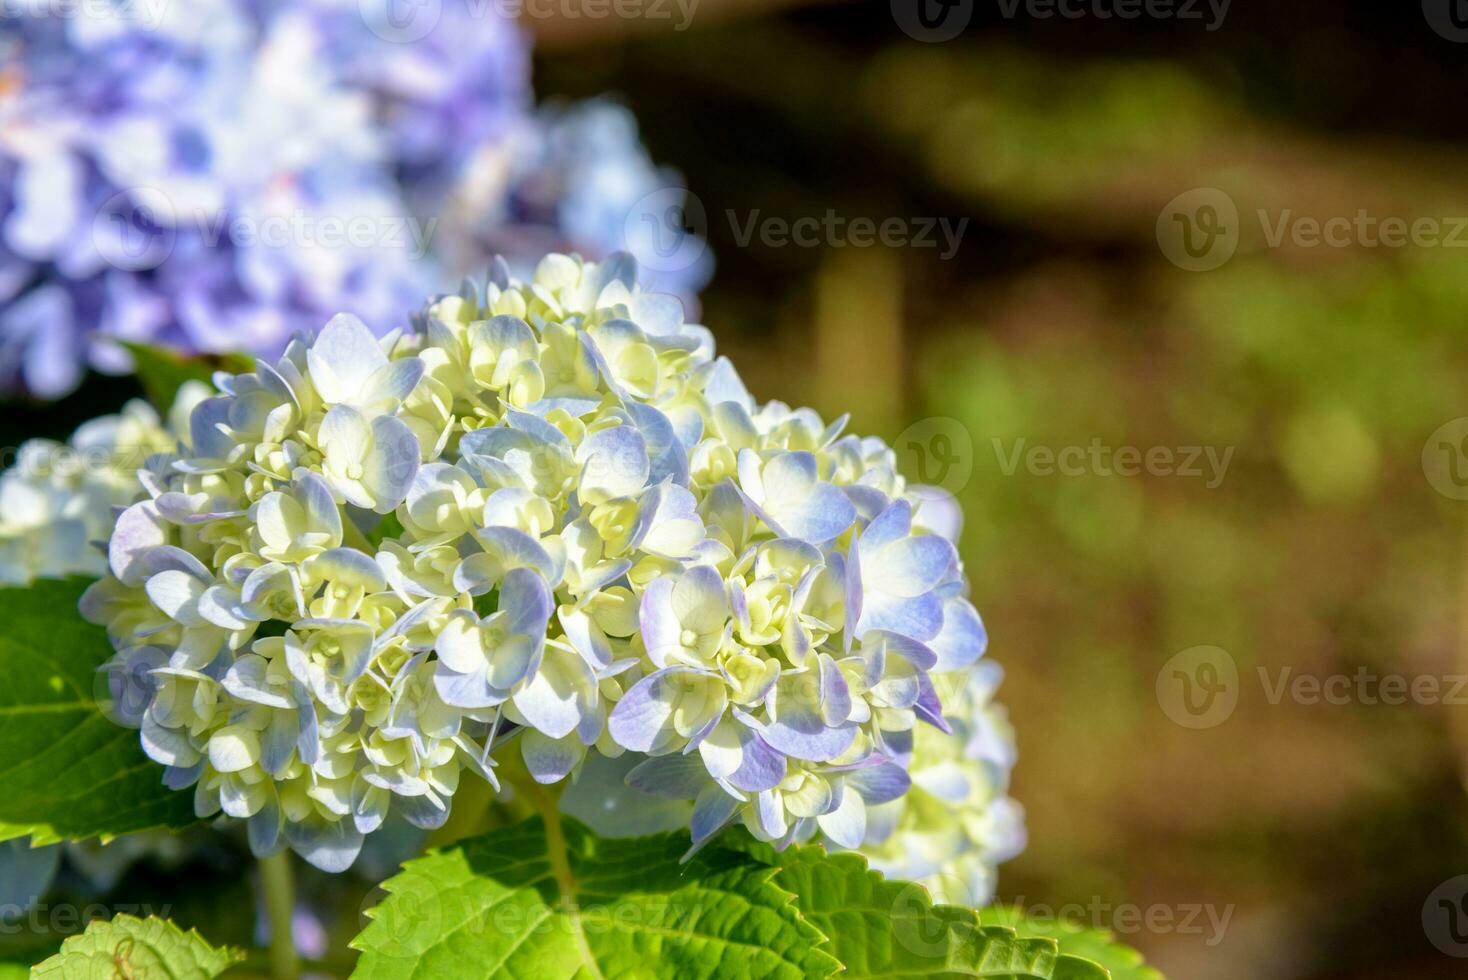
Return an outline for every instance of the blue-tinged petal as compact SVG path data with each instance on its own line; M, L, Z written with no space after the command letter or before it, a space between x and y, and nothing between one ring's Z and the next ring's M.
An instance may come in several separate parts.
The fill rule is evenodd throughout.
M597 680L580 655L557 646L546 649L538 671L511 697L515 707L531 726L551 739L560 739L573 734L586 712L593 708L597 694Z
M863 569L865 587L901 597L912 597L928 593L951 573L957 563L957 554L952 544L936 535L924 535L903 539L888 545L875 552L868 551L868 566Z
M742 735L742 757L740 766L728 779L729 783L738 789L748 792L758 792L774 788L785 778L787 771L787 757L774 749L757 732L746 729L748 735Z
M869 630L881 630L901 635L925 643L938 635L943 621L943 607L941 598L933 593L910 598L899 597L877 592L866 592L861 599L863 604L857 631L858 636L865 636Z
M929 643L936 656L936 662L931 669L941 672L955 671L968 667L983 656L987 648L988 639L986 629L977 611L967 600L957 597L946 599L943 605L943 624L939 633Z
M305 859L305 863L329 874L340 874L351 867L363 847L363 837L350 820L339 820L335 823L319 824L308 824L291 823L285 824L286 841L291 842L291 848Z
M789 828L787 817L781 798L772 789L758 793L755 803L755 814L758 827L766 839L777 840L783 837Z
M531 729L521 737L522 757L529 772L536 782L543 784L552 784L565 779L584 755L585 749L575 737L556 739Z
M492 687L488 680L486 664L468 672L455 672L440 660L433 677L434 687L439 697L446 705L470 710L502 704L508 695L503 690Z
M449 815L449 806L427 795L415 796L405 796L399 795L394 797L393 804L407 822L421 830L436 830L446 822Z
M223 429L228 424L230 409L234 399L226 397L207 398L195 406L190 415L190 446L193 456L206 460L221 460L228 456L235 445L234 441Z
M897 799L906 794L912 782L912 777L900 766L891 762L883 763L854 771L845 778L848 791L853 790L859 793L868 805L877 805Z
M571 443L564 433L554 425L539 416L530 413L516 411L511 409L506 412L506 420L511 428L524 432L540 442L561 447L568 453L572 451Z
M852 702L849 686L840 669L830 655L823 652L819 655L818 668L820 688L820 706L822 718L827 727L835 727L845 723L851 714Z
M294 484L295 496L305 510L311 530L324 531L339 539L342 533L341 513L324 478L312 471L299 471Z
M741 802L715 784L707 787L698 795L693 811L690 828L692 840L695 846L702 844L728 824L737 812Z
M632 425L619 425L589 434L577 449L576 458L583 467L578 494L584 503L594 504L632 495L646 486L651 470L646 444L640 431Z
M786 755L809 761L828 761L842 755L855 740L856 726L850 723L837 727L826 726L820 708L818 679L812 671L784 673L775 685L768 700L770 719L760 732L772 748Z
M653 663L660 668L666 667L668 654L681 650L680 636L682 627L673 608L672 597L674 584L670 578L661 577L652 581L644 592L639 609L639 625L644 644Z
M854 849L861 845L866 835L867 827L866 805L861 795L855 792L843 792L838 806L832 811L816 817L817 823L824 834L833 842L843 848Z
M819 483L797 504L771 510L787 534L815 543L822 544L835 539L856 520L856 510L850 500L839 488L827 483Z
M714 724L696 746L704 767L709 775L718 779L728 778L738 770L743 761L743 735L747 729L728 718L714 718Z
M145 577L138 565L139 557L152 549L167 544L169 529L152 501L142 501L127 508L118 517L108 542L108 561L114 575L128 585L139 585Z
M626 784L642 792L668 799L692 800L710 784L709 774L698 757L677 753L667 755L651 757L639 763L627 773Z
M605 668L611 664L614 654L609 639L587 612L568 606L561 606L557 613L565 638L592 669Z
M409 395L417 385L424 373L424 363L419 357L406 357L388 363L375 370L365 383L362 391L357 397L357 401L364 406L382 410L390 410Z
M919 675L920 694L913 708L917 717L946 734L952 734L952 729L948 722L943 718L941 700L927 675Z
M862 550L872 556L888 545L908 537L911 527L911 506L906 500L898 499L872 521L862 533Z
M292 701L282 692L273 689L268 681L268 663L264 657L254 654L243 654L229 667L222 682L223 688L235 697L243 701L283 709L295 707Z
M697 673L690 668L668 667L659 670L642 679L623 695L608 718L608 729L613 739L624 748L634 751L661 754L669 751L678 736L672 725L677 689L673 684L678 675Z
M268 857L280 852L286 846L281 834L281 811L273 793L260 810L247 820L247 836L252 855L259 857Z
M877 630L869 632L864 632L864 643L869 645L875 642L879 645L884 654L896 654L908 661L912 666L922 671L934 670L938 656L930 646L899 633Z
M371 421L372 449L363 460L361 482L373 498L372 509L381 514L389 513L403 502L419 468L421 456L421 448L416 436L405 422L393 416L380 416Z
M718 632L729 618L730 608L723 578L715 568L704 565L692 567L679 577L672 590L671 599L672 610L682 628L705 634Z
M509 569L503 580L499 602L499 609L508 612L509 629L515 634L532 638L543 638L553 609L553 598L544 578L537 570L526 566Z
M260 763L266 772L278 777L291 762L297 742L297 722L293 712L278 711L271 714L270 721L260 735Z
M324 401L330 404L352 401L377 370L387 364L388 360L374 335L358 317L343 313L332 318L322 330L306 353L307 363L313 385Z

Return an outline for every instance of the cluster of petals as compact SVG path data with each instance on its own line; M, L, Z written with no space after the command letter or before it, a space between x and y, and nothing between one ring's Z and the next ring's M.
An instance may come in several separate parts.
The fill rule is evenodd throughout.
M347 315L248 374L217 376L218 394L197 403L177 451L152 457L138 474L145 494L118 517L108 545L109 574L83 597L83 614L106 627L118 653L108 667L117 706L174 788L193 787L198 814L245 818L257 853L290 846L323 869L344 869L391 811L424 828L442 824L463 775L498 783L495 767L512 751L541 784L574 778L590 753L634 756L626 783L639 792L690 800L695 847L734 822L779 845L816 836L851 849L893 832L879 816L913 787L915 731L951 732L939 691L958 690L987 645L952 539L958 521L951 499L903 481L890 448L800 408L755 403L704 327L686 323L678 299L638 289L635 261L623 254L596 265L553 253L522 283L497 264L488 280L431 302L409 331L380 339Z

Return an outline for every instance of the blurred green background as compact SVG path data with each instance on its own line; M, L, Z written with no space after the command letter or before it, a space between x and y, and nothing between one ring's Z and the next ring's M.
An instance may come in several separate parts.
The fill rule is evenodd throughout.
M942 44L904 36L886 2L755 9L705 0L686 32L653 21L605 31L585 21L543 24L535 74L541 98L617 92L636 113L655 158L679 168L702 205L718 267L702 315L759 397L809 404L892 440L926 418L956 419L970 444L949 475L967 516L962 548L1021 747L1013 791L1028 809L1030 848L1000 871L1000 898L1032 905L1081 904L1175 978L1421 978L1468 976L1468 964L1433 948L1423 905L1441 882L1468 871L1468 813L1463 791L1468 704L1370 704L1356 693L1356 671L1444 678L1460 672L1465 504L1433 490L1421 458L1430 434L1468 409L1468 251L1452 245L1313 245L1268 240L1281 218L1433 218L1445 239L1468 209L1468 146L1458 109L1468 88L1468 47L1436 34L1418 3L1233 3L1216 31L1203 19L1038 18L975 1L966 30ZM793 218L839 216L969 219L956 255L941 248L774 247L736 236L753 215ZM1175 473L1067 476L1007 465L1019 439L1028 447L1208 447L1232 454L1221 481ZM1240 669L1237 707L1221 725L1196 731L1173 723L1158 702L1157 674L1174 654L1200 644L1224 648ZM1222 190L1239 211L1237 252L1211 272L1185 271L1163 254L1157 219L1176 196L1205 186ZM1125 928L1120 903L1184 913L1195 904L1233 910L1225 929ZM1286 666L1296 675L1353 677L1346 705L1269 697ZM920 461L899 441L909 473Z
M537 19L536 87L542 99L615 93L635 111L654 158L678 168L697 197L718 268L701 313L756 395L853 415L853 428L893 439L909 474L951 446L945 480L966 510L962 550L1021 745L1013 792L1028 810L1029 850L1001 870L999 897L1035 909L1075 903L1088 923L1114 929L1173 978L1431 978L1468 976L1468 962L1434 948L1446 929L1428 896L1468 868L1468 705L1442 703L1464 671L1465 503L1452 497L1468 422L1444 444L1436 430L1468 412L1468 250L1468 145L1459 108L1468 92L1468 46L1435 31L1418 3L1236 2L1216 17L1034 17L1023 2L968 0L969 24L954 40L927 44L904 35L889 4L703 0L690 20ZM818 217L966 220L958 248L804 247L738 239L749 219ZM1172 722L1157 691L1174 654L1200 646L1221 647L1238 667L1235 709L1213 728ZM1226 469L1118 475L1088 464L1078 476L1008 461L1015 451L1210 448ZM6 428L63 437L100 402L119 403L130 382L98 381L58 408L7 407ZM1446 242L1389 246L1375 233L1309 246L1307 220L1428 220ZM1440 696L1388 706L1354 684L1357 672L1441 679ZM1292 676L1353 678L1344 704L1272 695L1284 669ZM1234 229L1236 250L1219 237L1198 272L1177 265L1180 232ZM1137 924L1122 908L1169 915L1171 926ZM1202 208L1222 201L1237 210L1214 221Z

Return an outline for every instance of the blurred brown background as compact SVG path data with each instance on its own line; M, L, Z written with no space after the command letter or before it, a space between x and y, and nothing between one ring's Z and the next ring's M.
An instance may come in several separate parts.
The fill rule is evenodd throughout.
M1100 14L1118 7L972 1L928 9L928 23L968 15L956 38L933 44L905 35L890 4L703 1L687 22L669 0L666 19L529 18L541 37L535 80L542 99L616 92L637 114L654 157L680 169L697 197L718 267L702 313L757 395L854 413L853 426L895 440L909 472L943 450L968 518L962 547L1022 750L1013 792L1028 808L1031 846L1001 872L1000 897L1035 907L1077 903L1088 922L1114 928L1174 978L1356 978L1468 976L1467 943L1457 943L1435 888L1468 870L1463 780L1468 690L1457 692L1465 546L1463 429L1434 430L1468 413L1468 147L1461 122L1468 48L1446 4L1302 3L1144 6L1133 20ZM810 248L744 232L750 222L826 215L966 222L957 247L854 247L823 231ZM1196 646L1220 647L1237 669L1234 710L1212 727L1192 729L1169 720L1157 683L1170 657ZM1117 475L1108 463L1123 447L1172 452L1135 476ZM1439 688L1396 706L1387 674ZM1069 446L1088 454L1068 476L1044 461ZM1336 704L1309 687L1275 692L1302 675L1325 684ZM1138 927L1123 902L1154 918Z

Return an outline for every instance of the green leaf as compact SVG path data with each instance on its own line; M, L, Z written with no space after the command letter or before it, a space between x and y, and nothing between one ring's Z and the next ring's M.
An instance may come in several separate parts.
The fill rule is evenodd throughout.
M195 379L209 384L214 371L223 369L234 373L247 372L253 369L253 364L247 356L235 354L214 356L185 356L171 350L133 342L121 341L133 359L135 372L149 399L160 412L167 412L172 405L179 388L188 381Z
M600 840L582 825L545 808L548 816L473 838L407 863L401 873L384 884L389 897L368 914L373 920L352 945L362 953L355 976L371 980L427 976L552 978L665 977L689 980L700 977L825 978L840 965L819 948L825 938L795 910L790 893L771 882L778 870L739 852L711 847L680 865L688 840L686 832L617 840Z
M35 845L94 837L110 838L128 832L158 827L179 828L195 823L191 793L171 791L162 784L163 768L143 754L137 732L117 725L104 715L96 700L97 668L113 655L105 631L82 620L75 607L88 582L70 578L63 581L41 581L22 589L0 589L0 750L0 840L30 834Z
M1162 974L1154 968L1147 966L1141 953L1117 942L1110 931L1086 927L1062 918L1027 918L1022 909L1004 906L992 906L980 912L980 919L984 924L1011 928L1020 936L1053 938L1062 952L1103 966L1109 973L1111 980L1162 980Z
M243 954L228 947L214 948L193 931L186 933L168 921L153 917L142 919L121 913L110 920L96 920L82 934L68 939L57 954L37 965L31 974L33 978L126 977L138 980L210 980L244 959Z
M1095 964L1061 953L1052 937L1026 937L1005 926L982 924L972 909L932 904L926 889L914 883L888 879L868 868L865 857L849 852L829 854L817 846L793 847L779 852L744 835L727 835L727 844L780 868L776 883L795 893L801 914L831 939L828 949L846 966L841 980L869 977L899 978L980 977L996 980L1106 980L1106 972Z

